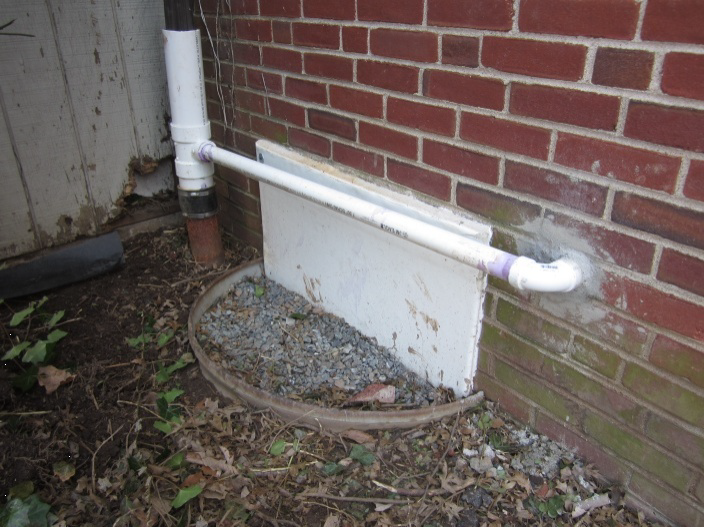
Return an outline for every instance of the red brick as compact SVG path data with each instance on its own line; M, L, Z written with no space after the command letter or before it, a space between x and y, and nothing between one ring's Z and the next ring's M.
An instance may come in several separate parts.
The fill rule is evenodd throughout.
M567 2L563 0L521 0L519 20L519 27L521 31L528 32L621 39L629 40L634 37L639 15L639 3L635 0L583 0Z
M504 99L505 87L502 81L495 79L491 79L451 72L436 70L426 70L423 82L423 94L429 97L468 105L497 110L502 110L504 106Z
M451 109L424 104L390 97L387 102L387 119L391 122L416 129L447 136L454 136L455 126L455 111Z
M472 113L464 112L461 117L460 130L460 137L464 140L540 159L547 160L551 134L549 130L534 127L506 120Z
M291 146L302 149L317 155L324 157L329 158L331 153L331 142L326 138L318 136L302 130L292 129L289 132L289 141Z
M304 61L305 73L321 77L352 81L353 77L353 62L350 58L328 55L307 53L304 57Z
M665 248L663 252L660 263L657 278L662 281L672 284L704 297L704 261L695 257L689 256L670 249Z
M342 27L342 46L344 51L356 53L367 53L368 49L368 29L361 27Z
M273 37L274 42L284 44L292 44L292 30L290 22L278 21L273 21L272 25L272 29Z
M297 73L302 73L302 56L300 52L294 51L287 49L264 47L262 51L262 64L272 68Z
M613 221L632 228L647 232L687 245L704 249L704 213L691 210L655 200L617 191L614 201L612 216Z
M333 148L333 160L369 174L379 177L383 177L384 167L383 156L338 143L334 143Z
M482 63L485 67L492 68L502 71L537 77L577 81L583 77L586 54L586 46L521 39L485 36L483 40L482 53Z
M587 439L568 428L564 422L559 422L548 416L540 413L536 419L535 427L537 431L566 446L571 449L577 450L580 456L595 465L601 475L611 481L624 481L629 473L628 469L622 462L620 458L608 454L597 446L593 440Z
M423 0L385 0L381 2L377 0L358 0L357 11L358 19L364 21L370 21L385 22L407 24L421 24L423 20Z
M301 0L260 0L260 13L262 16L283 17L300 17L301 13Z
M437 62L438 54L438 36L432 33L419 31L407 31L381 28L371 30L370 45L371 52L376 55L393 58L409 60L419 62Z
M250 40L266 42L270 42L272 39L272 28L271 21L267 20L253 19L237 19L234 21L235 25L236 38L246 40Z
M501 409L507 412L513 417L525 424L528 424L530 420L531 405L527 403L514 394L504 386L480 371L475 377L476 389L484 391L487 399L499 403ZM488 352L479 352L484 356Z
M256 156L256 138L247 134L235 132L235 142L234 144L235 148L244 154L252 158Z
M339 49L340 45L340 31L339 26L322 24L304 23L295 23L292 25L293 35L293 42L295 45L320 48L335 49Z
M272 117L278 118L302 127L305 127L305 109L298 105L282 100L273 98L269 98L268 101L270 113Z
M428 140L423 140L423 162L447 171L455 173L463 177L494 185L498 183L498 177L499 159L456 147Z
M684 189L684 195L690 198L702 201L704 201L704 161L700 161L692 160L685 184Z
M590 183L577 180L562 174L514 162L507 161L506 165L504 185L507 188L559 203L575 210L598 216L602 214L605 207L607 192L606 188Z
M235 99L237 103L237 107L255 113L266 114L266 102L264 97L260 94L241 90L235 90Z
M649 358L649 362L660 369L686 379L699 387L704 387L704 351L697 350L679 343L669 338L660 335L655 339Z
M618 119L620 104L620 99L616 97L574 90L534 85L513 84L511 93L510 110L514 114L570 124L583 127L607 130L615 130Z
M449 64L468 67L477 67L479 64L479 38L453 35L443 35L442 40L442 52L441 62L444 64Z
M337 0L333 1L327 0L303 0L303 9L305 18L319 18L341 20L355 20L355 0Z
M679 159L654 152L576 135L559 133L555 156L555 161L559 164L652 189L673 193L681 163Z
M540 206L523 202L506 196L505 194L486 190L458 183L457 188L457 205L469 211L483 216L504 225L514 225L519 226L534 220L540 217Z
M659 444L669 449L675 454L685 459L689 459L694 464L700 466L704 466L704 438L693 434L671 421L657 415L652 415L648 421L646 431L647 436Z
M691 501L682 500L682 494L676 496L659 483L657 478L655 478L634 473L629 483L628 490L626 497L626 504L630 507L635 504L629 503L629 495L634 495L638 497L649 509L667 517L669 521L681 526L692 526L696 525L700 515L695 506L691 505Z
M679 42L699 44L704 44L704 11L701 0L649 0L641 33L642 40L652 40L670 42Z
M427 0L428 6L428 25L507 31L511 29L513 24L513 0Z
M704 100L704 55L699 55L687 53L668 53L665 58L662 80L662 88L663 92L673 95L695 99Z
M695 339L704 340L704 305L698 305L673 296L648 286L620 276L608 275L602 285L604 301L640 319Z
M224 51L225 55L220 57L220 60L231 60L231 56L234 55L239 64L258 65L261 63L261 57L260 48L256 45L236 43L235 42ZM223 53L223 50L219 48L219 52Z
M258 116L251 116L251 130L258 135L280 143L287 143L288 139L287 129L284 125Z
M704 111L675 107L669 107L637 102L631 102L629 106L626 124L624 132L625 136L654 143L700 152L704 152L704 136L701 132L704 128Z
M414 160L417 159L417 145L418 141L416 137L381 126L364 122L359 122L359 135L361 143Z
M289 77L286 79L285 90L286 96L302 100L323 104L327 103L327 97L326 86L321 83L299 79Z
M309 109L308 114L310 127L317 130L330 133L347 139L356 140L356 129L355 122L351 119L325 111L313 109Z
M388 178L395 182L423 193L445 201L449 201L451 189L451 181L447 176L426 170L419 167L398 162L393 160L388 160Z
M279 94L283 94L283 83L281 75L265 72L248 68L246 71L246 83L248 87L269 93Z
M381 118L383 115L383 95L334 85L330 85L329 89L330 93L330 105L334 108L350 112L368 116Z
M226 2L224 8L229 4L230 6L230 13L234 15L255 15L259 14L258 5L257 0L231 0L230 2Z
M583 251L625 268L643 273L650 273L655 250L654 244L636 238L564 215L546 211L545 216L547 220L551 221L554 225L571 231L577 239L586 241L587 248L582 248Z
M357 65L357 81L360 83L400 92L409 93L416 93L418 90L418 70L416 67L400 65L383 62L360 60Z
M592 78L594 84L631 89L646 90L650 84L654 58L653 53L647 51L600 47L596 54Z

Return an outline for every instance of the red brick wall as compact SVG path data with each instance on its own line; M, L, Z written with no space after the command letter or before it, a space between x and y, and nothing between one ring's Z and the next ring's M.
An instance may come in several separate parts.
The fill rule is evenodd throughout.
M216 139L231 148L253 156L255 139L265 137L412 189L429 200L468 210L496 226L495 246L545 260L568 254L583 258L592 271L589 286L569 296L521 294L502 282L490 280L477 386L524 422L577 448L609 477L623 482L632 500L641 500L679 524L704 527L704 0L222 0L202 0L205 20L220 61L214 61L209 38L204 38L209 104ZM257 185L230 170L221 170L219 182L224 227L248 242L261 244Z

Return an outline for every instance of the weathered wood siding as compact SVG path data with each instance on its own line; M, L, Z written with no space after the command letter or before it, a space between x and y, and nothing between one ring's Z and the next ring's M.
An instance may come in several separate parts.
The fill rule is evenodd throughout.
M116 204L129 181L130 163L136 160L161 159L172 154L167 129L168 106L162 48L163 7L161 2L143 2L135 0L28 0L24 2L0 0L0 25L16 20L0 33L0 149L2 189L0 196L0 259L72 240L77 236L94 233L116 210ZM1 33L24 33L32 36L7 35Z

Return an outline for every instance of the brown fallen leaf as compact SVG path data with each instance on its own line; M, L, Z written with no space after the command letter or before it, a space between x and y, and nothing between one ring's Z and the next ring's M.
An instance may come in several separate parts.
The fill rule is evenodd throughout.
M375 438L369 434L358 430L351 429L341 433L341 436L360 444L367 444L376 442Z
M76 375L72 374L65 370L62 370L50 365L39 367L38 372L38 384L46 389L47 394L50 394L56 391L60 385L75 379Z
M350 405L376 401L382 403L391 403L395 402L395 388L393 385L375 384L371 384L361 391L347 400L346 404Z

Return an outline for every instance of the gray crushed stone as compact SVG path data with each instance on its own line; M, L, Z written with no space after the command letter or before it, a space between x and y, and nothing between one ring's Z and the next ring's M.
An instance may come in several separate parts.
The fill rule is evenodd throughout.
M311 304L303 297L264 277L244 280L234 285L231 291L201 317L198 338L201 345L211 344L221 351L224 365L253 385L280 396L297 398L327 406L324 401L309 401L330 390L342 391L351 396L374 383L395 385L396 391L396 406L401 407L420 407L438 403L444 394L403 366L388 349L377 344L375 339L366 337L339 317L334 316Z

